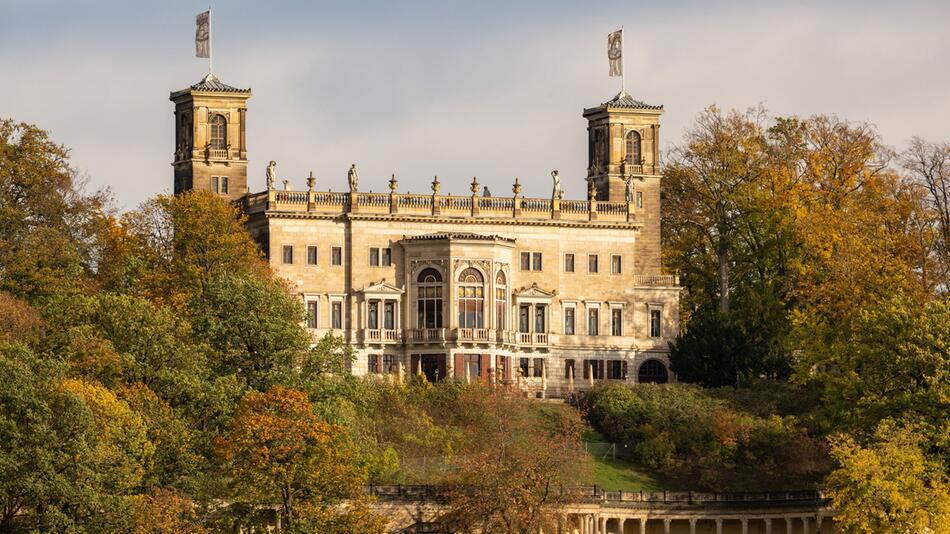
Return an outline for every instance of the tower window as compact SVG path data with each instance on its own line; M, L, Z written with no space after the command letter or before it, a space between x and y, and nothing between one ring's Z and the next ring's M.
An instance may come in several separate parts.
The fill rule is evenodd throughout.
M220 188L219 192L222 194L228 194L228 177L224 176L220 178Z
M661 337L661 310L657 309L650 309L650 337L656 338Z
M227 122L223 115L215 114L211 119L210 126L211 130L210 143L210 148L215 149L227 149Z
M626 163L631 164L638 165L642 163L641 152L641 137L638 131L630 131L626 137Z

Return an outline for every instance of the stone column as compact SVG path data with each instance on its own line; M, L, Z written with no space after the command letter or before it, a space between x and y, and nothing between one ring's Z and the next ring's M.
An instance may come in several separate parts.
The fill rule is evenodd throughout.
M716 524L716 534L722 534L723 526L723 520L721 519L717 519L715 520Z
M598 517L598 525L599 533L602 534L607 534L607 524L608 518L604 517Z
M639 528L640 534L646 534L646 525L647 519L646 517L643 517L639 518Z
M793 524L793 520L795 520L791 517L787 517L787 516L783 519L785 519L786 525L786 533L789 534L791 533L794 525Z
M690 530L690 534L696 534L696 531L697 519L691 519L689 520Z
M619 534L624 534L625 523L627 519L626 517L620 517L622 518L618 518L618 522Z
M764 518L765 526L765 534L772 534L772 519L770 518Z
M803 534L809 534L810 530L810 518L807 516L803 516L801 519L803 523Z
M748 534L748 520L744 518L740 519L741 522L742 534Z
M670 534L671 519L665 519L663 520L664 524L664 534Z

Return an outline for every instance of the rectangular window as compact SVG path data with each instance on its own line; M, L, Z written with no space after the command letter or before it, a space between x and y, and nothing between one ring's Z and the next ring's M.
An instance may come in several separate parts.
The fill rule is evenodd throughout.
M529 271L531 269L530 260L530 252L521 252L520 257L520 266L521 270L525 271Z
M530 358L521 357L519 363L519 368L522 376L527 377L529 376L529 366Z
M564 378L567 379L572 378L578 379L576 372L575 363L575 359L565 359L565 371Z
M367 322L367 328L371 330L376 330L378 328L379 301L371 301L368 303Z
M540 358L534 358L533 363L533 377L537 378L541 378L543 374L544 370L544 359Z
M331 328L336 329L342 329L342 302L333 302L331 305Z
M307 328L314 329L318 328L318 301L307 301Z
M575 271L574 262L574 253L568 253L564 255L564 271L568 273L572 273Z
M390 354L384 354L383 357L383 373L393 373L398 372L394 356Z
M564 326L564 335L575 335L575 322L576 324L575 313L576 311L574 307L565 307Z
M282 260L284 264L293 264L293 245L283 245L282 250Z
M532 271L542 271L542 252L534 252L532 255Z
M220 192L219 191L218 178L217 176L212 176L211 179L211 184L212 190L216 193Z
M641 191L637 191L636 194L636 207L639 208L643 208L643 195Z
M607 363L607 378L612 379L619 380L624 378L623 373L623 361L619 360L608 360Z
M228 177L221 177L220 180L220 193L223 194L228 194Z
M588 335L594 336L599 335L599 309L593 308L588 310Z
M376 247L369 248L369 266L379 266L380 262L380 249Z
M381 264L384 266L391 266L392 260L391 248L382 248L381 257Z
M331 265L338 266L342 265L342 247L331 247Z
M465 364L467 367L469 376L471 380L475 380L481 376L481 366L480 355L476 354L464 354Z
M611 270L612 274L622 274L622 255L611 255Z
M519 305L519 332L524 333L530 332L530 305Z
M388 330L394 330L395 308L395 303L392 301L386 301L384 304L384 328Z
M379 355L375 354L368 354L368 363L367 368L369 373L380 373L380 368Z
M650 336L654 338L661 337L661 310L657 309L650 309Z
M535 307L535 332L540 333L546 332L546 305L536 304Z
M599 267L598 262L599 258L597 254L588 254L588 273L597 273Z
M622 336L622 308L611 308L611 335L616 336Z
M318 257L318 250L317 246L307 246L307 265L317 265Z

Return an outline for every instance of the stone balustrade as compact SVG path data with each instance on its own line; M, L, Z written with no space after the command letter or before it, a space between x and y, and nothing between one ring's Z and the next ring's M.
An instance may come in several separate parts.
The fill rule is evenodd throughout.
M636 209L633 203L590 200L565 200L545 198L464 196L434 194L430 195L389 193L295 191L271 189L263 192L246 195L242 200L246 214L269 212L306 213L335 215L344 213L418 216L536 220L636 222Z

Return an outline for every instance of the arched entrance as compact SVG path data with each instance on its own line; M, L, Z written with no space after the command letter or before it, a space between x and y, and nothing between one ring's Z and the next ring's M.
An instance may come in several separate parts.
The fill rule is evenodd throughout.
M669 382L669 373L664 363L656 359L648 359L640 365L638 372L638 383L654 383L663 384Z

